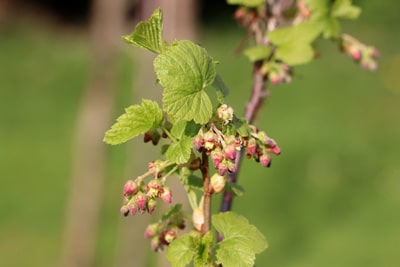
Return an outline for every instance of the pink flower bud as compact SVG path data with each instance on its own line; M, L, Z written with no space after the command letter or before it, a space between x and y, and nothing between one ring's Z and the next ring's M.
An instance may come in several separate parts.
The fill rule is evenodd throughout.
M130 203L128 206L129 212L133 217L137 212L138 208L136 203L132 202L134 203Z
M139 212L144 213L142 212L146 211L147 200L147 196L144 193L140 192L136 195L135 199L139 210Z
M256 140L254 138L250 138L252 139L249 139L246 150L246 155L250 157L251 156L255 154L256 152L257 147Z
M360 60L362 55L361 51L357 46L353 45L354 46L350 46L348 52L349 50L349 53L353 60L358 61Z
M152 214L155 209L156 205L157 205L157 201L153 198L150 198L147 203L147 210L149 214Z
M153 251L157 251L162 248L161 247L160 241L158 236L154 237L153 237L150 243L151 248Z
M204 223L204 214L202 209L200 208L195 208L193 212L192 218L194 226L198 231L201 231L201 229Z
M270 167L271 163L271 159L269 155L268 154L264 154L260 156L260 162L262 166L266 167Z
M193 140L193 144L196 150L199 151L200 151L201 148L204 142L204 141L201 137L197 135Z
M159 228L158 223L155 223L151 224L147 226L144 234L145 238L151 238L157 235L158 229Z
M164 189L164 190L160 197L161 197L161 198L165 203L169 203L169 205L172 201L172 194L169 188L165 186Z
M218 171L221 176L224 176L228 170L228 167L226 162L224 161L222 161L218 166Z
M218 168L219 165L223 160L224 159L223 154L220 148L217 148L211 152L211 158L213 162L214 167L217 168Z
M210 131L208 131L208 132L204 134L204 148L208 150L212 150L214 148L217 141L217 137L216 134Z
M125 205L120 208L120 213L125 216L127 216L129 214L129 210L127 206L126 207Z
M278 85L280 82L280 75L278 73L273 71L274 72L270 72L268 76L268 78L271 83L271 84L276 85Z
M210 182L212 189L215 193L219 193L220 192L224 189L226 181L224 176L218 175L220 174L215 173L210 179Z
M124 196L132 195L136 193L138 190L138 188L137 183L131 180L129 180L125 183L123 191Z
M235 160L236 156L236 149L234 145L229 145L225 147L224 151L225 157L231 160Z
M235 163L230 161L227 162L228 170L229 172L234 173L237 171L237 167Z
M281 151L278 145L275 143L273 146L268 149L270 152L276 155L280 155Z

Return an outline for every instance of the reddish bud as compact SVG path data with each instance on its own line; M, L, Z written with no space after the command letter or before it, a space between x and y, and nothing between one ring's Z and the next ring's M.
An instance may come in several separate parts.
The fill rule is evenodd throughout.
M254 138L250 138L252 139L249 139L246 150L246 154L249 156L251 156L255 154L256 152L257 147L256 140Z
M234 145L229 145L225 147L224 151L225 157L231 160L235 160L236 156L236 149Z
M138 187L136 183L137 182L131 181L133 180L129 180L125 183L123 191L124 196L132 195L136 193L138 189Z
M226 181L224 176L218 175L220 174L215 173L210 179L210 182L212 189L215 193L219 193L220 192L224 189Z
M153 198L150 198L147 203L147 210L149 214L152 214L155 209L156 205L157 205L157 201Z
M216 134L210 131L204 134L204 148L208 150L212 150L214 148L217 141L217 137Z
M139 210L142 214L146 209L147 201L147 197L144 193L140 192L136 195L135 199Z
M224 176L228 170L228 167L225 160L221 162L218 166L218 171L221 176Z
M144 136L144 142L146 143L152 140L152 134L153 136L152 131L149 131L145 133Z
M120 209L120 213L125 216L128 216L129 212L129 210L127 206L122 206Z
M351 56L353 60L358 61L360 60L362 55L361 51L357 46L353 45L354 46L350 46L348 49L349 52L348 52L350 56Z
M153 237L150 243L151 248L153 251L157 251L162 248L160 242L159 237L157 236L155 237Z
M260 159L259 159L262 166L266 167L270 167L271 163L271 159L269 155L267 154L262 154L264 155L260 156Z
M280 82L281 81L280 76L277 72L273 71L274 72L270 72L268 76L269 81L274 85L278 85Z
M197 151L200 151L201 148L204 142L204 141L201 137L197 135L193 140L193 142L194 146Z
M219 165L223 160L224 159L223 154L220 148L217 148L211 152L211 158L213 162L214 167L217 168L218 168Z
M268 149L270 152L276 155L280 155L281 151L278 145L275 143L273 146Z
M228 170L229 172L234 173L237 171L237 167L235 163L230 161L227 162Z
M152 198L155 197L159 197L161 194L163 190L163 186L162 182L158 179L154 179L150 181L146 187L147 192L147 196Z
M161 197L161 198L165 203L169 203L169 205L172 201L172 194L169 188L168 187L164 187L164 190L160 197Z
M144 234L145 238L151 238L157 235L158 229L159 228L158 223L155 223L151 224L147 226Z
M128 206L129 211L132 216L136 214L138 209L138 208L136 203L130 203Z

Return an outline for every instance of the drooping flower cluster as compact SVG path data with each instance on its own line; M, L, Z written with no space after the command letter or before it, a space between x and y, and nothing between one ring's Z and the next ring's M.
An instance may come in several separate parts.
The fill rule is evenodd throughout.
M184 217L183 213L179 210L170 216L166 218L161 219L159 222L148 225L146 229L144 234L145 238L151 239L150 246L153 251L163 251L164 247L169 245L171 242L177 238L179 231L185 229L185 224Z
M360 42L353 37L345 34L343 34L341 39L340 46L341 50L347 54L356 62L360 64L363 68L367 70L374 71L377 69L377 64L376 60L379 56L379 53L376 48L372 47L373 46L368 46Z
M284 83L290 83L292 79L292 70L288 65L278 61L275 61L271 62L265 62L262 67L261 72L268 77L269 82L273 85L278 85Z
M270 153L277 155L280 155L280 150L277 144L273 139L269 138L265 132L258 130L255 126L249 125L247 127L248 135L242 135L236 130L233 135L231 131L225 131L230 133L224 135L224 128L230 126L226 124L239 120L233 115L233 109L225 105L221 105L217 110L217 119L219 122L219 126L217 121L206 128L207 127L202 128L194 139L194 147L199 151L205 150L212 160L214 168L218 170L219 175L223 176L229 172L233 173L237 171L235 161L238 154L244 147L247 158L252 158L263 165L265 167L269 167L271 162Z
M165 184L163 179L159 179L162 171L161 167L163 163L163 161L149 162L149 171L155 178L151 180L145 185L142 177L138 177L135 181L129 180L125 183L123 191L124 198L123 205L120 210L122 214L126 216L129 214L134 215L138 212L142 214L146 212L152 214L157 204L157 198L161 199L167 203L172 203L172 194L169 188Z

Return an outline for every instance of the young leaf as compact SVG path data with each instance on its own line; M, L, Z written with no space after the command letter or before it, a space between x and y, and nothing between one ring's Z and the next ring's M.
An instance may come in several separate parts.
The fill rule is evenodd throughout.
M312 60L314 56L314 52L311 44L318 36L321 32L321 26L316 23L305 22L294 26L275 30L270 33L268 37L273 44L277 45L276 53L275 56L290 65L295 65L304 64Z
M227 3L233 5L242 5L248 7L257 7L263 4L265 4L266 0L227 0Z
M182 205L181 204L177 204L173 206L163 213L162 217L162 221L166 221L167 220L176 214L181 212Z
M103 141L109 144L114 145L123 143L131 139L152 129L155 129L159 127L163 118L163 114L157 103L153 101L143 99L141 105L134 105L129 107L125 109L125 113L120 116L115 124L106 133Z
M203 124L209 121L212 115L212 104L210 99L204 89L213 83L216 75L215 62L207 53L205 49L189 41L179 41L170 46L165 52L157 56L154 61L154 65L157 76L159 82L165 89L163 93L163 105L168 114L177 121L184 120L188 121L193 120L198 123Z
M266 59L270 55L271 51L270 47L264 46L252 46L254 47L247 48L244 52L244 54L248 57L251 62L254 62L260 60Z
M184 267L188 265L192 260L194 255L193 254L193 240L192 242L193 237L189 234L185 234L172 242L168 247L166 254L165 253L166 257L171 264L172 267Z
M171 133L176 140L169 147L166 153L166 158L172 162L179 164L186 163L190 158L191 153L193 145L192 137L196 135L200 129L200 125L194 123L193 121L189 122L184 121L180 121L173 126L171 130Z
M129 43L139 47L144 48L151 51L155 53L161 53L163 45L162 34L162 13L161 9L156 9L153 13L149 20L138 23L135 30L132 34L123 36L123 39Z
M196 241L195 244L196 250L195 248L194 262L194 266L197 267L203 267L208 266L209 256L209 250L213 242L213 235L211 231L208 231L203 237L199 237Z
M255 254L260 253L268 247L267 241L263 235L255 226L248 223L247 219L232 212L226 212L212 216L212 223L218 232L220 232L223 236L223 240L216 246L216 253L217 263L226 266L246 267L250 267L254 265L255 258Z
M337 17L348 19L357 19L361 13L361 9L359 7L352 5L352 1L350 0L337 0L333 2L332 11L332 16Z

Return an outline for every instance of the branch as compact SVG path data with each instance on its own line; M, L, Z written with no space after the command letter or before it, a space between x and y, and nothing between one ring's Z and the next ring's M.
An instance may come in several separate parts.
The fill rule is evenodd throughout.
M204 223L202 227L201 228L201 232L203 235L210 231L211 227L211 194L212 196L210 182L209 168L208 157L205 149L203 149L202 154L202 160L200 169L202 174L203 180L204 196L203 194L204 199L203 204L204 219Z

